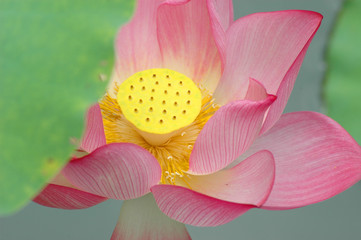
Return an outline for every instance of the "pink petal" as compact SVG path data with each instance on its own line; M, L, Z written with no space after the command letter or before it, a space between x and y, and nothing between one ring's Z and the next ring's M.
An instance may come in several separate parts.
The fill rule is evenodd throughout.
M221 59L214 39L210 17L207 7L207 0L192 0L185 4L175 5L165 4L159 7L157 19L157 25L159 45L163 60L164 67L180 72L191 78L194 82L198 83L203 82L201 84L213 92L221 76Z
M265 120L260 134L262 134L269 130L278 120L282 114L291 93L303 60L309 45L313 37L316 32L315 31L304 48L298 56L295 61L291 67L287 72L280 85L276 95L277 99L274 104L270 107L269 111Z
M89 193L76 189L69 187L53 184L49 184L42 191L38 196L33 199L33 201L41 205L54 208L69 209L78 209L87 208L98 204L106 200L106 198Z
M161 169L156 159L146 150L136 145L128 143L114 143L100 147L90 154L84 157L69 162L63 171L64 174L71 183L85 191L102 196L114 199L124 200L136 198L142 196L150 191L150 187L159 182L161 175Z
M189 240L191 239L184 224L175 221L169 218L161 212L157 206L153 197L150 193L140 198L123 202L118 221L113 233L111 240L125 240L129 239L134 240L166 240L170 239L179 240Z
M118 33L115 46L116 50L116 71L118 76L113 78L114 82L111 83L111 90L114 85L119 84L130 76L137 72L152 68L162 68L161 56L156 31L156 22L157 10L159 6L166 3L175 4L186 2L188 0L138 0L137 3L136 11L132 20L126 25L122 27Z
M226 35L225 33L229 27L233 22L233 7L232 0L207 0L207 4L211 22L213 33L214 39L219 51L223 65L225 62L226 40Z
M227 102L236 99L243 99L247 90L248 80L250 77L258 80L264 85L269 93L276 94L279 87L285 75L317 30L320 24L322 17L320 14L308 11L284 11L253 14L239 19L228 29L226 39L226 63L224 72L215 93L216 98Z
M268 95L266 90L262 83L254 79L250 78L249 81L248 89L246 94L245 99L248 100L258 101L266 99Z
M171 185L157 185L150 188L161 211L171 218L180 222L196 226L218 226L229 222L241 215L253 207L254 206L233 203L224 201L204 195L183 187Z
M267 149L273 153L276 163L276 174L274 186L269 197L263 206L265 209L287 209L300 207L325 200L343 191L351 186L361 179L361 148L341 126L331 119L321 114L312 112L297 112L283 115L273 128L256 140L250 149L244 156L245 157L254 153L262 149Z
M81 143L80 148L81 149L89 153L96 149L97 148L106 144L106 140L104 132L102 117L101 112L99 105L100 104L96 104L89 108L89 109L87 113L86 122L86 126L84 135Z
M264 117L264 115L270 105L274 102L275 98L274 96L268 96L265 100L256 102L244 100L232 102L220 108L206 124L200 133L195 143L189 162L189 172L192 174L207 174L215 172L225 167L236 159L240 155L247 150L259 133Z
M275 163L272 154L268 151L260 151L240 163L232 168L219 171L213 174L208 175L192 176L187 181L191 189L197 192L216 198L226 201L245 204L249 204L259 206L263 204L271 191L273 185L275 169Z

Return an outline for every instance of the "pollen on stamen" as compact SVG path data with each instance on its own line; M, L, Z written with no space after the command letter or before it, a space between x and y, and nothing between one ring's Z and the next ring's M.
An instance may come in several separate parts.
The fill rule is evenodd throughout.
M100 103L102 111L105 135L107 143L120 142L126 142L136 144L148 150L158 161L162 170L161 184L177 184L180 180L186 185L190 176L186 173L189 168L189 158L193 147L199 133L208 120L216 111L220 106L213 103L213 99L207 89L197 86L193 88L189 85L186 78L182 77L176 77L170 69L164 72L152 69L136 74L133 79L126 80L118 87L113 90L117 93L117 98L113 98L107 94ZM137 129L147 132L150 129L166 130L164 133L175 132L170 139L160 145L153 145L147 141ZM196 99L199 89L202 89L200 99L201 103L200 108L194 120L182 126L178 125L190 117L197 107L198 99ZM139 82L141 76L144 80L143 84ZM151 78L155 72L157 79ZM181 133L174 130L181 129L184 129ZM169 79L165 75L171 72ZM146 86L146 90L142 91L142 86ZM132 101L128 100L129 96L132 96ZM164 94L164 90L168 91L167 95ZM139 99L143 100L142 104L139 103ZM168 87L168 83L171 83L171 88ZM189 89L192 93L187 95ZM168 111L163 115L163 110ZM134 117L135 121L128 117ZM178 126L174 129L169 127ZM157 80L158 85L154 84ZM149 131L154 134L153 130ZM186 103L190 100L190 104ZM163 119L163 123L159 122ZM164 134L160 132L156 134ZM126 110L129 115L126 115Z

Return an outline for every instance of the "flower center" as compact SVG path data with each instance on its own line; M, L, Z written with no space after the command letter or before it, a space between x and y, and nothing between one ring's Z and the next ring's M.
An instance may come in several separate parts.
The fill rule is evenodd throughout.
M119 87L117 95L117 101L126 119L130 122L138 129L144 132L154 134L167 134L179 129L187 126L195 120L201 110L202 100L202 95L200 91L193 81L181 73L167 69L151 69L139 72L126 79Z
M214 103L212 95L208 90L196 85L188 78L182 74L168 69L150 69L135 74L126 80L119 86L114 86L113 93L107 93L100 102L100 106L102 113L104 129L107 144L111 143L122 142L137 144L147 150L158 160L162 170L161 184L176 184L178 180L183 181L186 185L187 181L186 172L189 167L189 158L198 135L206 123L218 109L220 106Z

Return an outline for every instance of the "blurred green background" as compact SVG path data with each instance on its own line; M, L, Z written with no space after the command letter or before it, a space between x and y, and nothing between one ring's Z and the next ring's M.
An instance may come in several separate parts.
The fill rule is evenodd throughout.
M360 19L360 0L350 0L347 6L353 13L340 13L341 21L337 25L337 29L333 30L342 2L341 0L234 0L235 19L254 12L294 9L303 9L316 11L324 15L324 20L308 51L285 112L302 111L313 111L328 113L342 124L356 139L361 140L357 119L361 119L361 100L360 71L361 55L357 55L356 49L352 48L352 43L361 42L360 25L346 19L348 14ZM234 221L223 226L212 228L204 228L188 227L191 237L196 240L201 239L213 240L224 239L257 240L291 240L320 239L337 240L341 239L354 240L361 240L361 184L359 183L343 193L327 201L299 209L283 211L252 210ZM0 219L0 240L34 239L41 240L92 240L109 239L117 220L121 202L111 200L97 206L84 210L70 211L47 208L31 203L15 215ZM84 28L89 27L87 19L95 25L100 21L107 28L94 30L90 33L76 33L78 37L83 37L89 45L80 49L81 44L69 44L73 48L64 54L81 54L85 58L86 54L90 54L94 60L87 63L83 70L93 67L93 72L89 73L88 90L80 93L79 98L83 99L79 104L83 106L71 106L73 111L78 110L96 98L104 84L98 78L99 73L110 74L111 63L101 63L98 59L112 59L112 43L118 21L123 22L126 18L126 13L121 13L117 5L110 5L122 1L108 0L108 8L101 9L95 8L93 4L79 5L73 12L82 12L80 16L69 14L84 24ZM83 85L70 85L64 90L55 84L48 86L61 93L58 97L72 95L73 87L85 90ZM57 77L59 82L64 77L74 78L74 66L69 66L68 71ZM0 66L9 66L22 57L22 50L17 58L8 60L0 59ZM47 66L55 56L49 49L44 49L39 53L50 57L43 64ZM339 30L341 37L334 37L331 43L334 50L326 53L326 48L329 43L331 33L337 34ZM327 75L328 79L325 86L324 81L327 68L325 54L329 60L330 70ZM0 93L11 97L11 92L4 88L1 80ZM81 125L82 115L80 114L72 127ZM22 80L18 79L19 84L12 86L27 90L26 86L21 86ZM22 69L20 62L14 70L14 74ZM62 28L57 32L65 31L68 26L61 23ZM52 97L56 93L52 92L47 96L55 101L57 97ZM52 115L53 111L45 109L44 114ZM43 11L42 6L48 6L44 0L44 4L35 9ZM47 35L51 36L51 29L45 27ZM65 101L63 107L68 107L72 103ZM91 49L94 44L100 44L98 49ZM117 13L124 19L117 20ZM59 66L47 68L56 70ZM25 69L31 73L35 69ZM81 76L83 84L87 81ZM24 9L19 14L26 14ZM5 140L0 138L0 145ZM13 14L10 10L5 14ZM33 65L37 68L43 65ZM78 80L73 78L70 82Z

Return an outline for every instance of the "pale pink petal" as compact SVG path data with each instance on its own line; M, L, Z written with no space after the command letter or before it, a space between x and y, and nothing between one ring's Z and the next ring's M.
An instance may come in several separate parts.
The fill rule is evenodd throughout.
M33 201L41 205L54 208L69 209L78 209L87 208L98 204L108 199L107 198L99 196L69 187L54 184L50 184L45 187L40 194L33 199Z
M136 198L142 196L150 191L150 187L159 182L161 175L161 169L156 159L146 150L134 144L126 143L114 143L100 147L90 154L84 157L69 162L64 169L63 172L67 179L74 185L85 191L102 196L114 199L124 200Z
M200 133L195 143L189 162L189 172L192 174L207 174L215 172L225 167L236 159L240 155L247 150L257 136L261 128L265 113L269 107L275 100L275 96L268 96L265 100L256 102L245 100L232 102L220 108L211 118L206 124Z
M218 226L229 222L241 215L255 206L233 203L224 201L204 195L183 187L171 185L157 185L150 188L161 211L171 218L180 222L196 226Z
M207 0L208 9L210 17L211 24L213 32L214 39L219 51L222 60L222 64L226 63L225 62L226 40L226 32L229 27L233 22L233 7L232 0Z
M104 131L102 118L101 111L98 103L90 107L87 113L86 120L86 126L84 135L81 142L80 149L85 151L89 153L96 149L97 148L106 144L106 141Z
M321 15L315 12L295 10L284 11L253 14L239 19L227 30L226 43L226 63L222 77L215 93L215 97L219 100L223 100L223 103L236 99L242 99L246 94L249 77L259 80L266 88L268 93L272 94L276 94L279 87L287 72L310 40L318 28L322 19Z
M198 83L202 82L203 86L212 91L214 90L221 76L221 59L214 38L206 0L192 0L185 4L177 5L173 5L165 4L159 7L157 19L157 25L159 45L163 60L164 67L180 72L191 78L194 82Z
M126 25L121 28L118 34L115 47L116 49L116 72L118 76L113 78L113 82L111 83L110 88L114 87L114 85L118 85L130 76L137 72L152 68L162 68L162 64L158 41L157 38L156 22L157 10L159 6L166 3L175 4L186 2L188 0L138 0L135 13L132 20Z
M291 67L287 72L280 85L276 93L277 99L274 104L273 103L268 112L262 128L260 134L264 133L272 127L278 120L282 114L291 93L303 60L309 45L313 37L313 34Z
M249 81L248 89L246 94L245 99L248 100L258 101L266 99L268 95L266 90L262 83L254 79L250 78Z
M169 218L160 211L151 193L140 198L132 200L124 201L121 208L120 215L112 236L111 240L163 240L189 240L191 239L184 224L175 221Z
M331 119L321 114L312 112L296 112L282 115L279 121L266 133L257 139L249 150L241 157L246 157L260 150L265 149L269 150L274 156L276 164L276 173L274 185L269 197L263 207L269 209L287 209L300 207L322 201L331 197L343 191L354 184L361 179L361 148L354 140L341 126Z
M187 180L187 185L193 190L200 193L226 201L245 204L249 204L257 206L262 205L267 198L272 188L275 174L275 163L272 154L268 151L261 151L249 157L234 167L229 169L225 169L209 175L190 176Z

